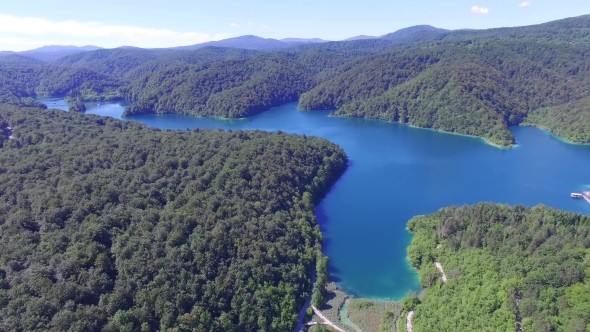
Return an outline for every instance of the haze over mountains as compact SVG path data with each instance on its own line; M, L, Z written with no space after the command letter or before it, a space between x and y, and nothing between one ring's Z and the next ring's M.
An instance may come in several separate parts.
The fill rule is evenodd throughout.
M359 35L357 36L345 39L344 41L353 41L357 40L372 39L376 39L379 37L363 35Z
M247 49L252 50L274 50L308 44L325 43L331 41L318 38L288 38L280 39L264 38L252 35L245 35L221 40L208 42L192 45L173 47L168 49L177 50L194 50L210 46ZM12 54L17 54L26 56L47 62L53 61L65 56L71 55L84 52L97 50L103 48L95 46L66 46L52 45L22 52L0 51L0 57ZM446 32L450 30L441 29L426 25L418 25L399 30L382 36L370 36L360 35L343 40L346 41L351 41L367 39L384 39L393 40L405 37L415 32L423 31ZM122 48L136 48L131 46L123 46Z
M17 54L26 56L46 62L50 62L60 58L66 56L83 52L92 51L97 50L102 48L100 47L90 45L78 47L79 46L70 46L52 45L44 46L36 49L25 51L20 52L4 51L0 51L0 57L3 56Z
M191 115L235 118L251 116L287 102L298 101L301 109L313 110L322 109L335 110L336 115L372 118L481 137L495 144L506 146L514 145L514 138L507 127L527 121L545 127L572 142L590 143L590 122L579 123L576 127L569 126L578 118L573 110L583 110L590 101L587 87L590 80L590 71L586 65L586 49L590 43L590 14L531 26L482 30L446 30L424 25L407 28L376 38L331 42L290 38L282 40L245 36L190 46L156 49L125 47L84 51L44 64L20 53L0 59L0 100L15 105L36 105L35 96L58 96L85 101L125 99L132 103L123 115L182 113Z

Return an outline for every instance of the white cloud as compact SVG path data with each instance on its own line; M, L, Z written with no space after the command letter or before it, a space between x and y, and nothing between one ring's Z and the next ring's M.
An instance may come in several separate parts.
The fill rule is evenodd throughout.
M57 40L66 38L70 40L78 40L84 45L103 42L101 46L113 46L130 45L144 47L166 47L193 44L222 39L227 36L216 34L210 34L195 32L182 32L165 29L159 29L120 25L111 25L98 22L82 22L73 20L59 21L53 21L40 18L26 17L20 17L0 14L0 35L5 41L0 43L0 49L5 44L20 44L27 43L27 40ZM5 43L6 39L13 39L18 42ZM31 45L38 42L30 42Z
M262 25L262 28L267 29L272 29L270 27L266 25Z
M528 1L525 1L521 3L520 2L519 7L525 8L526 7L531 7L532 5L532 3Z
M249 21L248 24L249 25L251 26L255 24L251 21Z
M232 23L231 22L230 27L239 27L239 24L237 23Z
M489 9L484 7L474 6L471 8L471 12L475 14L487 14L489 13Z

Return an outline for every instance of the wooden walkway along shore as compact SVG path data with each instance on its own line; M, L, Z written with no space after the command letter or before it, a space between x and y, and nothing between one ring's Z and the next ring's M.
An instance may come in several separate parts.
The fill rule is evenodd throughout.
M340 332L347 332L334 324L323 315L315 306L311 306L316 315L322 319L324 325L328 325ZM319 324L315 322L311 322L306 325L310 325L308 326Z

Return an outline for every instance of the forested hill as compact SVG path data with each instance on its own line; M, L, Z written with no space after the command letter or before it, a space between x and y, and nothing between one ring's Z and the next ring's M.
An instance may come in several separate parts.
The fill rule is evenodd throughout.
M0 330L9 331L203 331L292 331L309 290L314 263L326 261L321 256L321 234L313 213L314 205L346 168L347 159L342 149L323 139L280 133L208 130L164 131L135 123L73 112L47 111L0 105L0 128L12 127L12 139L0 138Z
M419 300L406 301L406 310L414 309L413 331L517 331L517 315L522 325L522 332L534 332L588 331L590 324L590 217L540 206L530 209L522 207L481 203L473 206L445 208L431 215L416 217L409 221L408 226L415 236L407 252L412 265L419 269L420 283L427 288ZM440 263L448 280L443 282L434 262Z
M502 146L510 146L515 141L507 126L525 123L542 126L576 143L590 143L590 130L585 99L590 96L590 79L586 53L590 50L590 14L533 26L480 30L464 30L448 31L428 26L415 26L375 39L305 44L274 51L260 51L230 48L207 47L192 51L166 49L150 50L127 48L86 52L72 55L44 65L20 58L0 63L0 101L21 105L36 105L32 99L19 99L45 94L84 100L127 99L133 103L125 112L126 116L150 113L174 113L232 118L251 116L283 103L298 100L301 109L337 109L336 115L375 118L445 131L477 136Z
M137 102L126 111L126 115L149 113L177 113L234 118L249 116L285 102L298 100L301 109L338 109L336 115L375 118L445 131L477 136L502 146L510 146L515 141L507 126L521 124L530 112L577 101L590 95L590 84L586 54L590 46L590 15L535 26L474 31L442 31L430 28L406 34L395 41L376 39L300 46L291 50L253 57L241 61L223 62L205 68L187 66L163 72L130 84L124 96ZM574 122L577 116L562 106L563 115L557 116L555 112L544 112L542 121L564 126L564 118ZM583 132L590 131L590 122L582 122L569 137L575 142L588 143ZM323 58L331 61L317 61Z
M500 145L509 145L513 143L513 138L506 126L520 124L530 112L540 108L561 105L590 95L590 78L586 65L586 50L572 45L557 45L528 42L499 42L498 41L450 42L413 48L374 57L372 61L362 64L319 85L302 95L299 106L305 109L338 108L337 115L362 116L406 123L417 126L478 136ZM585 128L589 128L590 123L584 123Z
M585 143L590 142L590 111L590 96L585 98L557 106L537 109L529 114L524 124L540 127L547 130L571 142L581 142Z

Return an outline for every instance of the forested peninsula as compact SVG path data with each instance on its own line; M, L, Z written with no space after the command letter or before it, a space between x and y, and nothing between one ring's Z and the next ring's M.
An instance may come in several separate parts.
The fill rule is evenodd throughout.
M201 130L174 131L154 129L138 123L84 114L0 104L0 204L0 331L289 331L294 328L299 312L312 288L312 274L317 265L318 275L313 301L321 301L327 277L322 274L328 262L321 252L322 236L313 212L314 207L347 166L347 157L341 148L323 139L287 134L281 132Z
M367 117L449 132L476 136L500 146L511 146L515 141L507 127L524 123L544 128L572 142L590 143L587 99L590 95L590 67L586 59L590 46L590 14L532 26L483 30L446 30L425 26L412 27L376 39L307 44L273 50L250 50L234 48L206 47L195 50L122 48L97 50L66 56L49 63L17 54L0 57L0 102L23 106L41 106L33 99L37 96L61 96L80 101L125 99L132 102L124 116L152 113L173 113L230 118L248 117L287 102L299 101L299 107L305 110L334 109L337 116Z
M445 208L431 215L415 217L408 224L409 229L415 234L408 253L411 264L419 270L421 284L426 288L422 295L404 300L406 315L409 310L415 310L412 320L414 331L516 331L519 323L523 332L576 331L588 331L590 324L590 217L556 210L543 206L529 208L486 203L481 203L473 206ZM443 282L440 272L435 265L439 262L448 280Z

